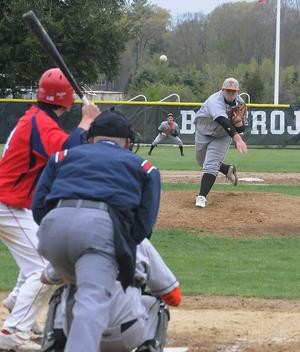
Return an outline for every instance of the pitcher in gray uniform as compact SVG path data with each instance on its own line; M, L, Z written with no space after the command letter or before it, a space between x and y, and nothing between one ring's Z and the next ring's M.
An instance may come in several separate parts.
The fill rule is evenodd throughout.
M158 128L158 132L159 132L155 139L153 141L149 150L148 155L151 155L152 152L155 147L165 139L168 138L175 144L179 146L179 148L181 156L184 156L183 149L183 143L181 139L179 137L180 130L178 124L174 121L174 117L172 113L168 113L167 118L167 120L162 122Z
M234 127L227 114L229 110L243 102L243 99L238 95L239 89L239 82L234 78L228 78L223 82L222 89L208 97L196 114L194 122L196 126L195 139L196 159L198 163L202 168L203 174L201 181L199 194L196 198L196 207L204 208L206 205L206 200L207 196L215 182L217 175L219 171L225 175L234 185L237 185L238 180L235 166L223 162L232 141L233 140L239 153L247 153L247 146L241 135L245 127Z

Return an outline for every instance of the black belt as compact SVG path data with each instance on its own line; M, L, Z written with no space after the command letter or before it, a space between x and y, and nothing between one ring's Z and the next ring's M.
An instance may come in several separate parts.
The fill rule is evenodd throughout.
M129 328L136 322L137 322L137 319L134 319L132 320L121 324L120 329L121 329L121 333L125 331Z
M56 207L65 207L84 208L90 208L103 210L107 211L108 210L108 206L107 204L103 202L90 200L78 199L60 199L58 202Z

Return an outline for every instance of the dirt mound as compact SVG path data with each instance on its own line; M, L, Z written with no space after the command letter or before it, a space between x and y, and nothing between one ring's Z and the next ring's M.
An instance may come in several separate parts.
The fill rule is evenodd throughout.
M238 172L238 176L241 184L246 183L272 184L300 184L300 173L268 173L246 172ZM168 171L162 170L161 173L162 181L167 182L186 183L186 182L199 184L202 172L198 171ZM224 175L220 174L217 177L216 183L223 183L227 182Z
M195 197L196 195L194 191L163 192L159 218L156 227L171 227L193 229L218 235L243 237L250 236L260 237L261 236L299 236L300 220L299 214L300 206L300 198L295 196L290 196L281 194L245 192L211 192L209 195L206 208L195 208Z
M188 346L190 352L300 352L300 335L299 331L300 317L300 301L270 300L263 300L232 297L202 297L184 297L182 306L178 308L172 308L168 342L168 346ZM200 231L216 235L237 237L290 236L298 236L300 225L299 211L300 207L300 197L281 194L242 192L220 192L212 191L209 196L206 209L195 208L195 191L190 191L163 192L159 218L156 227L174 227ZM258 179L263 183L274 184L300 184L300 174L244 174L239 177ZM162 179L166 182L185 182L198 183L200 178L199 173L189 172L179 172L174 174L163 172ZM218 177L217 182L225 182L224 177Z

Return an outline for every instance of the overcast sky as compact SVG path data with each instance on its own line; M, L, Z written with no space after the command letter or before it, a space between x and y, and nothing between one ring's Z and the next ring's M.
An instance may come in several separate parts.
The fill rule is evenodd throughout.
M220 5L227 3L234 3L244 1L249 2L253 2L256 0L150 0L151 3L157 5L170 11L173 16L175 16L178 14L182 14L188 12L201 12L207 14L215 8Z

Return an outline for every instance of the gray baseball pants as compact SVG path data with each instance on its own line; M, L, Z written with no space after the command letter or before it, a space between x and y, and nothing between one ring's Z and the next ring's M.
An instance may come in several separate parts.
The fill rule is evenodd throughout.
M130 305L122 306L125 310L121 312L125 319L127 312L128 317L133 318L135 312L136 314L134 323L128 327L122 328L129 323L128 319L126 319L121 324L113 326L113 322L120 318L115 316L115 314L120 311L114 309L114 305L110 307L110 319L108 327L103 333L100 348L102 352L130 352L147 340L155 338L159 318L158 315L160 301L155 297L148 295L142 295L140 298L145 308L145 314L141 314L141 312ZM66 335L68 335L68 326L70 323L68 319L69 314L67 306L69 293L68 288L65 288L62 294L61 301L56 308L54 320L54 329L63 329ZM131 304L135 305L136 296L132 295L133 300ZM119 286L115 289L119 291ZM138 306L141 302L136 302ZM112 301L117 305L119 303ZM123 302L119 302L121 306Z
M165 136L160 133L159 133L154 140L153 139L152 145L156 145L160 143L165 139L169 139L175 144L181 146L183 146L183 142L182 141L178 136L167 135Z
M66 345L65 352L80 352L85 351L98 352L102 335L109 322L109 310L111 291L114 286L117 275L117 265L113 237L113 225L109 213L105 210L86 208L60 207L52 210L46 215L41 224L38 232L40 253L50 261L55 269L61 273L69 281L77 285L77 289L73 311L73 319Z
M201 134L197 131L196 138L195 148L196 152L196 160L198 164L202 167L203 173L211 174L217 176L221 163L223 162L228 151L229 147L231 143L231 138L228 134L222 137L215 137Z

